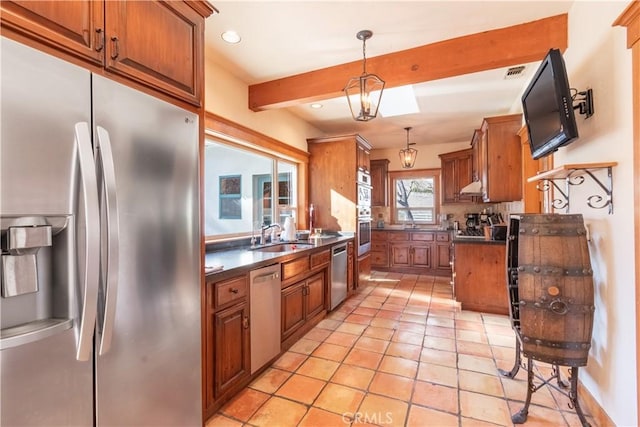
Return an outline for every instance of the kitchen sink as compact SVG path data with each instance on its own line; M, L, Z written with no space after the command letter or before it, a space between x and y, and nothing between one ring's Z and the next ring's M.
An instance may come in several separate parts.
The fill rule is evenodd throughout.
M313 247L315 245L308 243L281 243L277 244L255 248L252 250L263 252L284 252L293 251L297 249L304 249Z

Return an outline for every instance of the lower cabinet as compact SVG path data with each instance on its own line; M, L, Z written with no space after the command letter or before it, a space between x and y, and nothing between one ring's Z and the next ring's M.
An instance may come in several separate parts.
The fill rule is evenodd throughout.
M213 414L216 408L216 402L243 386L250 376L250 340L248 290L248 275L246 273L214 282L207 282L205 294L205 322L203 326L204 340L203 370L204 374L204 412L205 418Z
M325 273L322 271L306 279L288 286L282 290L282 340L284 341L292 335L310 319L321 312L325 309Z
M449 275L451 271L450 260L450 233L445 231L416 231L374 230L372 235L371 268L383 271L389 271L423 274Z
M240 380L250 375L250 337L248 304L244 302L214 314L215 336L215 396L219 397Z
M454 295L463 310L468 310L499 314L509 314L509 300L506 282L506 244L492 243L462 243L454 242L455 259L453 275L454 289Z

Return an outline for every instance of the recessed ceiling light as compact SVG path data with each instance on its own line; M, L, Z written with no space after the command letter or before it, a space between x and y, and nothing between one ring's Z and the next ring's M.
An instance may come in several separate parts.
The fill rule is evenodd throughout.
M237 32L232 30L227 30L229 31L226 31L221 34L221 38L226 42L232 44L236 44L240 42L241 41L241 37L240 36Z
M314 109L319 109L323 107L323 104L317 103L314 103L310 104L310 107Z

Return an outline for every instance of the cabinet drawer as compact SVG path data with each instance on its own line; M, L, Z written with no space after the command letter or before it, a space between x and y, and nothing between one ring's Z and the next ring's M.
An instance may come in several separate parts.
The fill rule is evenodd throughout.
M282 264L282 281L286 280L299 274L307 271L310 269L309 256L304 256Z
M406 232L389 232L387 238L390 241L408 241L410 236L410 233Z
M247 279L246 275L233 278L215 284L215 307L216 309L225 305L231 302L245 298L247 293Z
M312 269L321 265L330 263L329 262L331 257L330 250L326 250L321 252L310 255L310 266Z
M388 247L387 243L372 243L371 246L371 251L384 252L386 252L388 248Z
M373 266L384 267L388 267L388 252L386 251L376 251L372 250L371 253L371 265Z
M422 232L418 233L412 233L411 236L411 240L414 241L434 241L434 233L428 232Z
M386 241L389 233L384 231L377 231L373 230L371 233L371 237L372 241Z
M436 241L441 242L446 242L450 241L450 237L449 233L437 233L436 236Z

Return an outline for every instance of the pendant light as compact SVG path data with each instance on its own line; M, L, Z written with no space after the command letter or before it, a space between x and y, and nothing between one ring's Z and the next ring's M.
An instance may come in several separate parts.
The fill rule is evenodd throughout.
M413 168L417 155L417 150L409 147L412 145L415 145L415 143L409 143L409 131L413 128L407 127L403 129L405 129L407 133L407 144L405 149L401 149L399 153L402 168L406 169Z
M343 90L347 98L353 118L357 121L369 121L376 117L382 93L385 83L381 78L374 74L367 74L366 69L366 40L372 37L373 33L368 30L362 30L357 33L356 37L363 42L363 73L358 77L354 77L350 79Z

